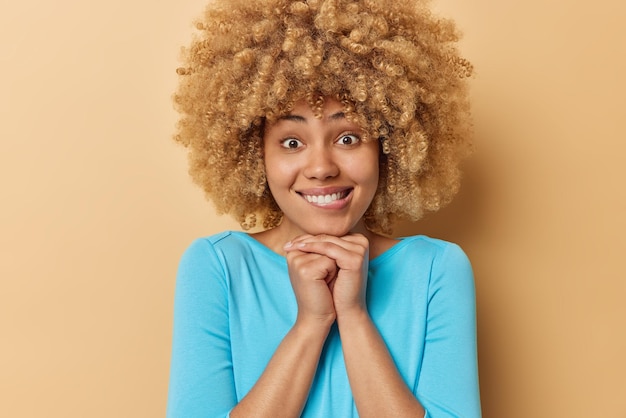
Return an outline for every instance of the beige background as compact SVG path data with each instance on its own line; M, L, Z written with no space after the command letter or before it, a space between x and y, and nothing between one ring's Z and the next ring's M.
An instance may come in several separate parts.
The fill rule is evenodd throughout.
M169 99L175 85L178 48L189 41L192 19L201 12L204 1L118 1L36 0L0 5L0 415L8 417L156 417L165 415L174 277L179 255L194 237L237 226L227 218L218 218L187 177L184 152L170 141L175 117ZM485 418L626 417L626 268L624 259L626 194L624 190L626 141L623 131L626 63L624 25L626 6L617 0L586 2L527 0L523 1L439 0L434 6L457 20L466 35L461 47L478 69L473 85L479 152L468 168L464 190L452 206L416 225L402 225L397 234L426 233L460 242L473 260L477 281L481 381Z

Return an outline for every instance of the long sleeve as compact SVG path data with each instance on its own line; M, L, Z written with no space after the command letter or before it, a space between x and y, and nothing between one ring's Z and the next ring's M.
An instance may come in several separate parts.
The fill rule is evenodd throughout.
M477 363L475 303L475 292L472 268L464 252L456 244L449 244L443 253L434 259L428 293L426 333L422 366L416 393L426 410L426 418L450 417L475 418L481 416L479 393Z
M167 413L167 418L227 417L229 411L237 404L231 354L228 315L228 291L223 269L211 244L206 240L199 239L194 242L184 254L180 262L175 291L173 343Z

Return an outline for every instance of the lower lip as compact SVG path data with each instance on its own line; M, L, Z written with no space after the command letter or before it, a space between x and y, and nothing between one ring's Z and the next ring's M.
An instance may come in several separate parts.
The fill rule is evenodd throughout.
M317 208L331 210L336 210L345 208L351 200L353 194L353 190L350 191L344 198L340 199L327 203L322 203L310 202L302 195L302 199L307 203Z

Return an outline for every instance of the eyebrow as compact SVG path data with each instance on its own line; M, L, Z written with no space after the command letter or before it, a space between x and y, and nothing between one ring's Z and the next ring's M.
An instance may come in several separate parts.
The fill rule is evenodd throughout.
M279 120L285 120L302 123L306 123L308 121L303 116L297 115L290 114L279 117ZM345 119L345 114L342 110L329 116L328 119L332 121L341 120L341 119Z

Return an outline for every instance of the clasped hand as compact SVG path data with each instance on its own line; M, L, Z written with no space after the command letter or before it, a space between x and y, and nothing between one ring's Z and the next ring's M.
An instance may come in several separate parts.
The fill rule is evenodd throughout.
M358 234L353 234L340 237L325 235L306 235L300 236L288 243L284 248L287 254L289 274L298 305L298 321L312 320L325 323L331 323L338 318L366 310L365 296L367 281L369 254L369 242L365 236Z

